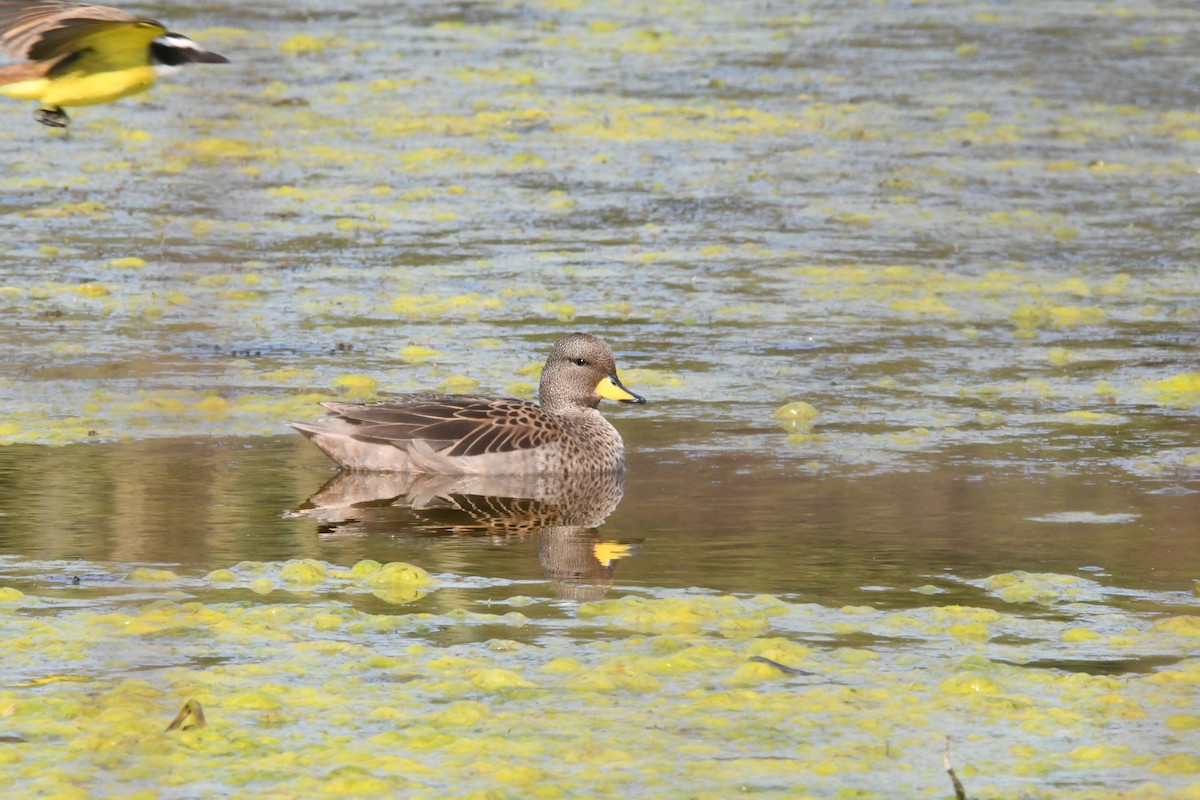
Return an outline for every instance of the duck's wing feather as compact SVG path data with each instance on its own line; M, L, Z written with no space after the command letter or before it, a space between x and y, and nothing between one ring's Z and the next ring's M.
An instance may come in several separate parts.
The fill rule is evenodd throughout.
M166 32L164 27L150 20L143 20L128 12L112 7L63 2L56 0L39 0L35 2L0 2L0 48L13 57L39 61L51 59L80 49L82 41L97 33L131 23L143 23L157 27L159 31L151 39Z
M475 456L531 449L554 442L561 437L561 424L535 404L518 399L433 395L412 395L393 400L367 404L322 403L332 414L353 426L351 434L357 438L400 444L406 441L421 440L447 456Z

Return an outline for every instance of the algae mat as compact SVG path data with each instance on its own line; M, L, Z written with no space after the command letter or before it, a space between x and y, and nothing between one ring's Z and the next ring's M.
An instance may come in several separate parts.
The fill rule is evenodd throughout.
M406 613L402 605L455 583L406 564L363 561L347 569L312 560L270 564L246 562L189 580L167 570L139 568L92 594L85 606L63 589L31 594L0 588L4 685L0 686L2 788L8 796L35 797L623 797L839 797L950 796L941 761L944 735L953 735L957 771L974 797L1195 797L1200 790L1200 723L1196 703L1200 617L1176 613L1152 622L1137 610L1094 612L1106 590L1090 580L1054 574L1005 574L982 580L978 588L1013 610L948 605L896 612L694 592L641 593L583 604L567 615L529 596L511 595L488 612ZM1067 653L1110 662L1120 675L1039 667L1034 654ZM207 725L165 731L171 717L188 699L200 703ZM364 613L349 601L365 592L397 607L393 613ZM436 644L439 631L469 636L482 627L489 637L469 646ZM1036 600L1054 611L1033 615L1021 606Z

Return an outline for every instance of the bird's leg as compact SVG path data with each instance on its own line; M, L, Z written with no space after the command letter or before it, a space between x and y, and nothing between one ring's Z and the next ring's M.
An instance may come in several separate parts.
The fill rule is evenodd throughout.
M61 107L55 107L53 108L42 108L35 112L35 117L38 122L44 125L57 128L66 128L70 121L69 117Z

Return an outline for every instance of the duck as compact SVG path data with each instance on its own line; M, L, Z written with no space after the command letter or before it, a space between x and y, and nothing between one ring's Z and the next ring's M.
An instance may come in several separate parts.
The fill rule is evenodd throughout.
M539 384L539 403L507 397L422 393L408 394L373 403L322 402L328 416L312 423L288 423L345 470L469 475L499 475L617 473L625 471L625 448L620 434L598 410L601 399L634 404L646 404L646 399L626 389L618 377L614 352L604 340L592 334L575 332L556 341L546 361Z

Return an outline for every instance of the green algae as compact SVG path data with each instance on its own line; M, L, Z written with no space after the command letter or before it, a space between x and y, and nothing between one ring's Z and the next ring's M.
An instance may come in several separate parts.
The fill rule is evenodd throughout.
M632 796L720 796L749 781L765 796L829 795L844 786L863 796L893 796L896 786L942 794L939 741L944 734L961 736L954 755L973 796L1005 796L1018 776L1033 776L1070 799L1116 796L1068 786L1080 772L1139 797L1135 775L1154 775L1169 796L1185 796L1194 786L1195 717L1179 709L1195 699L1199 663L1188 659L1148 672L1104 676L1004 662L1005 644L964 659L945 625L983 622L1024 638L1073 639L1069 622L954 606L914 608L900 616L864 607L806 607L774 597L691 596L639 597L585 604L560 619L538 617L532 624L616 624L628 632L614 636L480 646L426 642L419 631L427 625L488 625L487 614L367 613L330 600L269 604L207 600L204 582L177 576L167 584L180 599L107 600L95 594L90 608L30 593L0 616L0 649L13 679L0 687L6 732L26 741L18 751L7 746L0 784L8 792L95 790L111 781L163 797L203 791L250 797L269 781L277 792L369 796L474 796L498 784L526 796L568 796L583 788ZM305 582L324 591L343 591L386 568L366 562L349 567L307 561L234 565L216 577L304 573ZM1187 653L1187 615L1156 623L1151 615L1129 614L1122 625L1145 651ZM905 643L841 649L813 636L817 620L823 625L906 629ZM162 733L171 715L189 698L204 708L206 727ZM766 620L770 636L727 637L722 620ZM77 674L29 683L67 657ZM929 649L919 661L907 656L915 642ZM132 666L140 667L137 679L117 676ZM804 671L789 673L755 656ZM222 663L205 663L214 648ZM967 733L988 728L986 739Z
M356 796L479 796L498 787L523 796L568 796L583 789L629 796L719 796L751 784L766 797L831 796L850 788L862 797L894 797L895 791L945 793L940 767L940 738L952 734L959 773L978 796L1002 796L1023 776L1037 776L1046 797L1136 796L1152 774L1166 796L1184 796L1194 788L1197 724L1182 707L1194 699L1200 663L1187 657L1195 638L1186 617L1127 614L1121 627L1146 652L1178 654L1176 663L1154 670L1110 676L1019 665L1006 656L1014 645L997 644L964 658L952 625L985 623L1024 641L1072 639L1070 622L955 606L919 607L898 615L866 607L822 608L771 597L697 596L627 597L538 616L529 624L584 626L569 640L553 637L527 643L433 644L419 632L428 625L487 626L489 615L461 610L444 614L364 612L329 599L268 603L218 600L203 581L178 576L163 586L178 596L62 603L34 591L0 615L0 646L10 677L0 688L5 733L23 739L19 749L6 744L0 786L8 793L105 791L109 781L161 798L217 792L230 797L259 796L268 784L275 793ZM388 567L363 561L349 568L306 559L283 563L243 563L218 572L216 585L258 573L290 575L326 592L344 592ZM814 627L905 630L904 643L845 648L822 640ZM189 699L202 707L207 726L164 733L167 721ZM729 637L722 622L761 619L767 624L757 635ZM77 674L48 677L46 666L69 658ZM1072 787L1080 773L1109 786L1107 791ZM616 624L624 633L588 636L598 620ZM1102 649L1128 653L1130 645L1099 644Z

